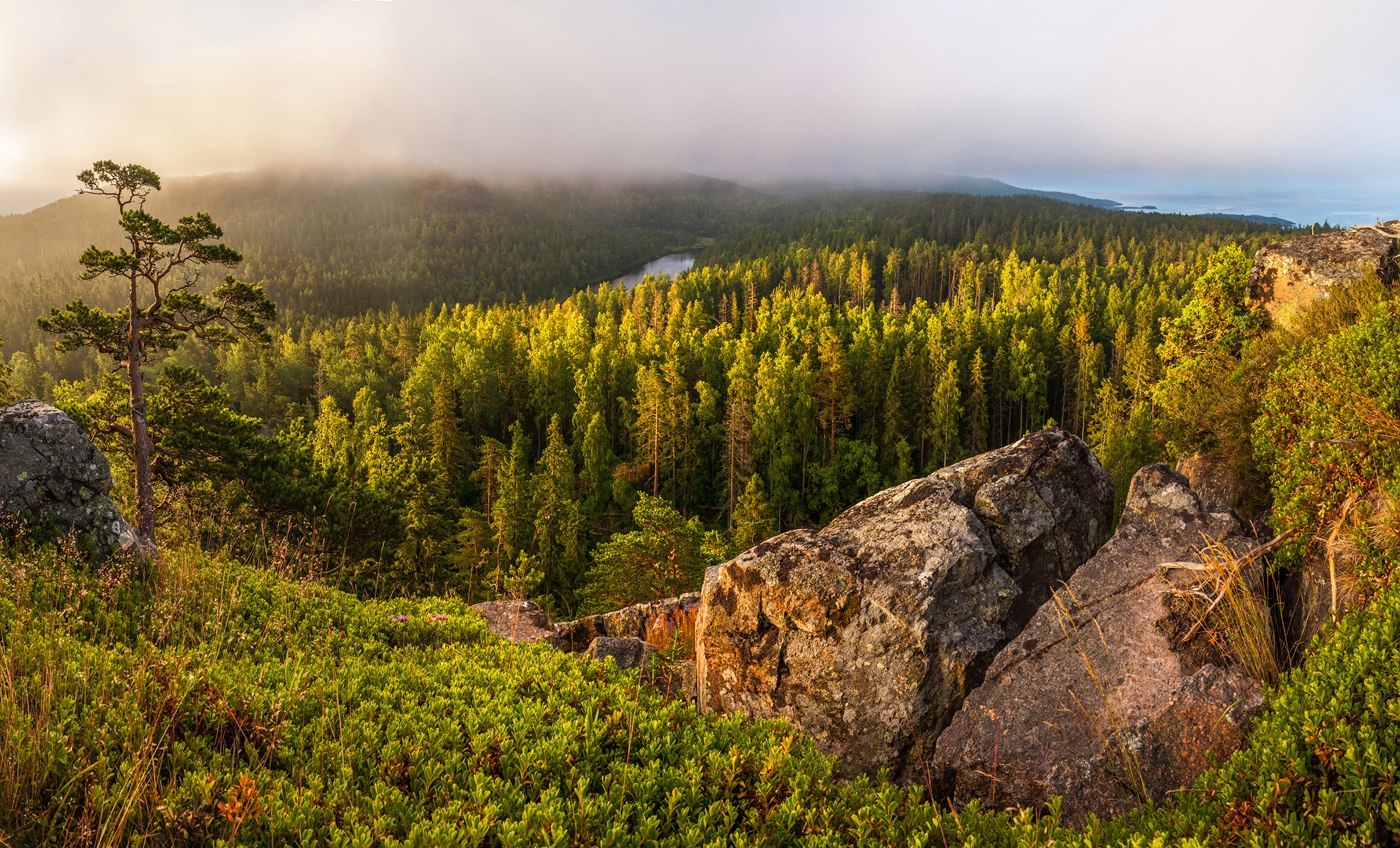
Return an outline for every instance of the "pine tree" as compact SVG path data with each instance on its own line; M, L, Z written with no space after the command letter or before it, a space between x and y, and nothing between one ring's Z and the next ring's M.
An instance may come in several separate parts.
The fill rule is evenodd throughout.
M696 518L685 519L666 500L642 494L633 513L637 531L616 534L598 547L583 592L583 613L601 613L638 603L670 597L698 589L706 568L720 561L721 547L712 534L707 534Z
M500 465L496 481L497 490L489 513L494 531L498 561L503 569L515 568L520 554L528 554L531 537L530 493L529 489L531 444L522 424L518 421L511 426L511 445ZM497 584L502 587L505 574L499 574Z
M844 350L840 338L832 328L828 327L824 332L818 353L819 367L816 376L815 388L819 430L825 443L825 459L829 462L834 457L836 436L844 431L850 420L854 399L849 373L846 366Z
M466 478L468 462L466 441L462 432L458 414L458 393L451 373L442 371L434 383L431 415L428 426L428 437L431 463L435 472L441 479L445 490L454 498L461 490Z
M752 447L755 391L756 387L753 355L748 346L741 341L733 364L728 373L729 390L725 408L723 457L726 491L725 513L731 527L739 491L752 472Z
M605 513L611 503L612 485L618 461L612 449L611 437L601 412L594 412L584 431L582 449L582 468L579 478L580 489L584 499L584 508L589 516L596 517Z
M191 335L211 345L227 344L240 337L264 343L270 339L265 323L274 319L277 312L260 287L228 277L207 295L196 290L200 270L206 266L231 267L243 261L240 253L219 242L224 231L204 212L180 218L173 227L144 210L150 193L161 190L160 177L145 167L102 160L78 175L82 193L113 199L126 244L115 251L91 246L80 256L85 281L106 277L120 282L127 305L111 313L77 300L39 320L40 329L61 335L58 348L67 351L90 347L113 360L124 372L129 395L126 425L108 421L107 426L131 439L135 482L135 528L143 555L156 558L156 505L153 484L153 441L148 429L143 366L155 352L171 350Z
M957 454L959 424L962 414L957 361L948 360L934 388L930 410L929 430L928 434L933 453L941 467L946 467Z
M666 386L661 374L656 368L648 366L638 371L635 398L635 416L633 426L633 440L638 458L643 459L650 467L650 489L653 496L659 495L662 465L668 452L667 433L668 404Z
M312 432L312 453L318 466L335 474L348 476L355 466L353 433L350 421L341 411L333 396L327 395L321 399Z

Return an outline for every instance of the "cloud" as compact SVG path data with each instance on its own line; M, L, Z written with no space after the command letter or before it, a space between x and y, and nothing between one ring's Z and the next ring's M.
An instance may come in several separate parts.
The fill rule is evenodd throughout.
M1397 185L1400 124L1389 114L1400 63L1392 42L1400 6L1378 0L1343 0L1323 8L1301 0L1145 0L1138 2L1008 0L1004 3L750 0L531 0L527 2L296 0L32 0L13 12L0 36L0 206L45 189L52 197L71 189L71 174L95 158L135 159L170 175L293 163L413 163L483 174L682 169L733 177L808 176L908 179L940 172L981 173L1045 185L1121 179L1262 181L1285 179Z

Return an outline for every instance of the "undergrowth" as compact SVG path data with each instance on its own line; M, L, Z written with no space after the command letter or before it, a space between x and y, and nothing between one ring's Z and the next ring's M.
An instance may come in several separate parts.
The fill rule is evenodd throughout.
M441 599L370 601L189 550L169 551L149 583L116 566L94 574L57 551L11 545L0 557L0 843L23 845L209 844L214 845L1034 845L1303 844L1297 841L1384 845L1400 824L1400 800L1393 785L1400 723L1400 593L1392 593L1344 625L1333 642L1285 680L1247 749L1169 806L1075 832L1059 826L1056 811L992 813L973 805L957 812L880 779L834 780L831 761L785 723L706 715L639 685L636 675L547 648L503 643L461 601Z

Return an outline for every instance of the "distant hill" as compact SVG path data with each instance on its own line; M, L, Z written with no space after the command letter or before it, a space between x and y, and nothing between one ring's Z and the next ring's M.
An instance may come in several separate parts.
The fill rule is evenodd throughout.
M225 229L228 244L244 253L245 264L234 272L250 280L266 281L269 293L286 314L351 315L396 304L411 311L431 303L504 301L541 298L567 293L588 282L614 278L650 258L692 246L773 199L733 183L688 175L650 178L622 183L545 181L496 186L443 173L408 172L364 174L267 171L167 180L164 190L150 197L149 210L168 219L205 210ZM34 334L35 304L59 305L79 296L108 307L116 305L116 285L79 281L77 257L88 244L117 245L120 236L113 207L101 198L74 196L24 214L0 216L0 336L12 350Z
M1214 216L1233 219L1270 226L1290 229L1298 227L1297 223L1280 217L1264 215L1240 214L1233 214L1224 213Z
M244 279L263 282L285 319L346 317L394 305L407 312L443 303L494 303L555 297L621 274L663 254L706 244L700 262L735 261L798 239L838 247L867 238L895 244L914 236L945 243L972 239L991 220L1023 223L1011 230L1061 232L1062 226L1113 213L1113 201L1019 188L994 180L950 176L926 184L922 190L859 188L811 181L749 185L686 174L669 174L621 181L557 180L495 185L442 172L390 171L366 173L320 170L233 173L172 180L148 202L151 212L169 219L200 210L211 214L246 260L234 272ZM112 206L97 197L72 196L24 214L0 216L0 335L10 352L49 342L35 327L35 318L78 297L107 308L118 306L119 287L109 282L79 280L77 258L86 245L118 245L120 236Z
M1023 188L994 179L956 175L939 175L929 179L897 182L880 180L869 182L849 182L818 180L783 180L746 183L755 189L784 196L812 196L834 191L865 189L961 194L1002 197L1011 196L1034 196L1103 209L1119 209L1121 204L1110 199L1093 198L1065 192Z

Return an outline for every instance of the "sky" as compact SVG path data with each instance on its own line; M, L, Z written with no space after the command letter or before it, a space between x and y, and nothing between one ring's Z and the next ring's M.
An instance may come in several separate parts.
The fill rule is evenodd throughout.
M966 174L1123 200L1327 209L1344 207L1365 219L1400 216L1400 4L1391 0L1035 0L894 2L885 0L362 0L0 0L0 213L26 210L72 192L76 172L99 158L139 162L167 176L297 165L429 166L487 178L684 171L734 179L835 179L917 187L942 174Z

